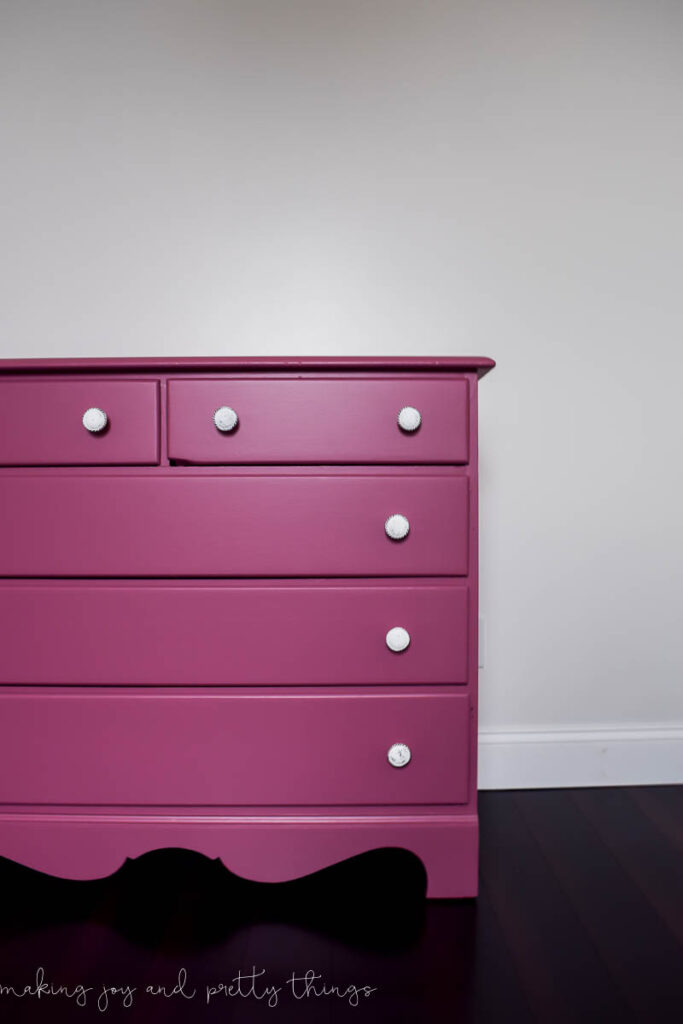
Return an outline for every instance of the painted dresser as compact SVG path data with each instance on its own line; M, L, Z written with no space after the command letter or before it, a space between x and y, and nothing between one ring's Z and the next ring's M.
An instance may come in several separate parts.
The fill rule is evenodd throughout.
M298 877L374 848L399 847L416 853L426 868L429 898L476 895L479 834L476 807L477 649L477 380L495 364L488 358L264 358L0 361L0 855L63 878L92 878L112 873L127 859L161 847L185 847L220 860L237 875L269 882Z

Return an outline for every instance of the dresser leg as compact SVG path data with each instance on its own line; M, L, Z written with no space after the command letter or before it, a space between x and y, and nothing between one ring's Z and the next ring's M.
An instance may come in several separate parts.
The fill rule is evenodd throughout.
M478 820L475 815L456 819L442 829L426 832L413 840L411 847L423 862L427 875L427 898L435 899L476 897L478 893Z

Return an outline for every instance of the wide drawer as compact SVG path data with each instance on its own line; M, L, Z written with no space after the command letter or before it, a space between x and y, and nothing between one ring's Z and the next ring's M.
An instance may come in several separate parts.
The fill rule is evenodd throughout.
M150 465L159 463L159 414L158 383L154 381L117 381L94 378L82 381L48 380L0 380L0 465ZM83 417L87 409L103 410L107 417L106 427L98 432L91 432L84 426Z
M20 689L0 691L0 802L7 804L132 805L235 805L454 804L466 802L468 795L469 701L467 695L326 693L312 695L184 693ZM407 744L412 756L403 768L390 765L387 752L395 743Z
M187 585L146 581L70 581L10 582L0 585L0 682L5 684L272 685L466 683L468 675L468 589L465 584L367 583L308 584L285 580L245 584L226 582ZM386 635L397 626L407 631L409 642L404 650L391 650Z
M168 413L169 457L173 460L197 464L334 463L466 463L468 459L468 382L464 379L422 379L400 376L388 379L223 379L207 380L177 379L168 382ZM222 432L214 424L214 413L222 406L234 410L238 418L235 428ZM416 430L402 429L397 418L404 407L417 409L422 420Z
M468 570L468 479L453 472L430 475L288 474L284 473L204 475L178 472L130 475L41 472L0 476L0 576L111 576L115 577L214 576L426 576L465 575ZM402 541L388 538L384 522L396 513L409 520L409 533Z

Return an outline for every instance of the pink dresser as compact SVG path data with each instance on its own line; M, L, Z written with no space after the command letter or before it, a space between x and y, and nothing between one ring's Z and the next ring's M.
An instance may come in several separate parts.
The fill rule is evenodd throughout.
M477 386L493 360L466 358L145 359L0 361L0 855L57 876L82 879L108 875L128 859L160 847L186 847L220 860L239 876L271 882L295 878L371 849L396 846L415 852L426 867L429 897L475 896L477 889Z

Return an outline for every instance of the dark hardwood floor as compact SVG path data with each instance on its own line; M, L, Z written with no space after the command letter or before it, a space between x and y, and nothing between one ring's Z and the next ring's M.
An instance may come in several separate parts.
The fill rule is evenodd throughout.
M338 1021L421 1022L641 1022L668 1024L683 1020L683 786L481 793L481 890L478 900L424 902L423 866L405 851L376 851L303 880L276 886L257 885L235 878L220 865L187 851L161 850L127 863L109 879L91 882L59 881L0 860L0 1022L101 1020L164 1021L298 1021L325 1024ZM34 986L39 968L47 985L67 987L71 994L16 997L1 986ZM314 987L337 986L341 995L303 995L305 981L287 981L314 971ZM206 994L206 986L228 985L242 971L241 995ZM84 1006L77 1005L78 984L90 989ZM145 992L149 985L164 985L169 995ZM354 986L375 989L354 996Z

